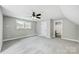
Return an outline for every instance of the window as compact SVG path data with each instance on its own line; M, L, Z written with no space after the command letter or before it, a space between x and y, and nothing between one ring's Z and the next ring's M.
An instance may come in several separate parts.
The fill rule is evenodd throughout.
M18 20L16 20L16 22L17 26L16 24L17 29L21 29L24 28L24 21Z
M31 22L26 22L24 23L25 29L31 29Z
M31 29L31 22L29 22L21 20L16 20L16 22L17 26L16 24L17 29Z

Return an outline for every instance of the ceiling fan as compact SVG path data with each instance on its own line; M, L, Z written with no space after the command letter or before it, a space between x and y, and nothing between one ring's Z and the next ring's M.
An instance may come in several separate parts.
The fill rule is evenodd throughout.
M33 12L32 15L33 18L36 17L34 18L41 19L41 14L39 13L40 14L35 14L35 12Z

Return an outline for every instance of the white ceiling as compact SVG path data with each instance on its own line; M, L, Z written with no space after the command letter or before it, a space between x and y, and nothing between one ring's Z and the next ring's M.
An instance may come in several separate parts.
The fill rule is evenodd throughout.
M61 9L65 17L66 17L70 20L77 24L79 24L79 6L77 5L72 5L70 6L66 5L68 6L60 6Z
M57 18L62 18L63 16L61 13L59 6L51 6L45 5L47 6L43 5L18 5L20 6L16 5L4 5L2 6L3 12L3 14L6 15L11 16L24 18L28 18L32 16L32 13L33 11L37 13L41 13L42 14L41 18L44 20L54 18L52 19Z
M49 5L3 5L2 8L3 14L6 15L16 17L20 18L18 17L27 19L28 17L28 19L31 18L32 13L33 11L37 13L41 13L42 15L42 19L45 20L52 19L56 19L63 18L65 16L66 17L77 24L79 24L79 6L63 6Z

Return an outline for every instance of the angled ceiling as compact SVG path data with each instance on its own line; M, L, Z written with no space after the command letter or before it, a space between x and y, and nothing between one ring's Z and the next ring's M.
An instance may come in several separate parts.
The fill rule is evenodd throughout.
M77 24L79 24L79 6L77 5L69 5L65 6L60 6L61 10L65 17L66 17L70 20Z
M17 17L26 18L30 18L32 16L32 12L41 13L42 14L41 19L45 20L48 19L46 20L53 18L54 19L58 18L62 18L63 16L60 10L59 6L55 6L49 5L51 6L47 5L46 6L44 5L3 5L2 8L4 16L5 15Z
M70 20L77 24L79 24L79 6L75 6L77 5L73 6L74 5L71 6L66 5L64 6L50 5L2 5L2 10L4 15L5 15L16 17L20 18L19 17L21 18L30 19L32 15L32 13L33 11L37 13L41 13L42 14L42 18L40 18L44 20L53 19L57 19L65 17L64 16L68 18Z

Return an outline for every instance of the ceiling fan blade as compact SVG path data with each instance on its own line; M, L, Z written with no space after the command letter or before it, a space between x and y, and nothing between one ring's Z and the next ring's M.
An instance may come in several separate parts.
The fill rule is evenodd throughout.
M41 14L37 14L36 16L41 16Z
M33 12L32 16L35 17L35 12Z
M35 18L41 19L41 17L37 17Z

